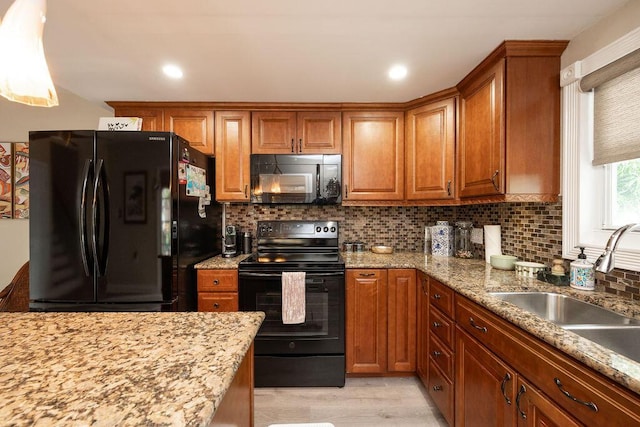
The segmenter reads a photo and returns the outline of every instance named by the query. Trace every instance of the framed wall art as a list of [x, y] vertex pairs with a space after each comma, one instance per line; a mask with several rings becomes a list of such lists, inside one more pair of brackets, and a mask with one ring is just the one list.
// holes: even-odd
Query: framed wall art
[[21, 219], [25, 219], [29, 218], [29, 148], [27, 142], [20, 142], [16, 143], [6, 142], [0, 142], [0, 218], [8, 219], [12, 218]]

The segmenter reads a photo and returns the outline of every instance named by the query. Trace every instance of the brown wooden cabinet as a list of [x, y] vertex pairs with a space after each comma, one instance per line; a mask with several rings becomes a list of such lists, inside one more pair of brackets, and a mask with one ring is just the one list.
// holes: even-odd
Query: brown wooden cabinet
[[354, 201], [402, 201], [404, 197], [404, 116], [403, 112], [344, 112], [343, 117], [343, 204]]
[[414, 269], [389, 269], [388, 274], [388, 322], [387, 326], [388, 330], [387, 345], [388, 352], [387, 361], [387, 371], [392, 372], [416, 372], [416, 316], [417, 312], [416, 299], [416, 274]]
[[346, 373], [384, 373], [387, 369], [387, 269], [347, 269], [346, 276]]
[[238, 311], [238, 274], [237, 270], [209, 270], [199, 269], [197, 273], [198, 311], [221, 312]]
[[191, 146], [206, 154], [214, 155], [214, 115], [213, 110], [203, 109], [176, 108], [174, 109], [165, 109], [164, 114], [165, 130], [174, 132], [187, 140]]
[[560, 92], [559, 88], [560, 56], [568, 43], [561, 41], [505, 41], [457, 85], [460, 95], [460, 129], [458, 154], [459, 198], [484, 197], [492, 201], [556, 201], [559, 193], [560, 165]]
[[517, 423], [518, 427], [581, 427], [585, 425], [577, 421], [569, 414], [561, 409], [540, 391], [527, 382], [524, 378], [518, 377], [517, 386], [518, 393], [515, 402], [515, 408], [517, 411]]
[[405, 117], [405, 148], [406, 162], [405, 197], [407, 201], [455, 199], [455, 134], [456, 124], [455, 119], [456, 97], [449, 97], [407, 111]]
[[263, 112], [252, 112], [252, 154], [340, 154], [342, 149], [341, 138], [341, 113], [337, 111], [302, 111], [298, 112], [292, 111], [267, 111]]
[[216, 169], [216, 200], [223, 202], [249, 202], [251, 140], [250, 129], [250, 113], [246, 111], [215, 111], [215, 147]]
[[142, 118], [142, 131], [164, 131], [164, 110], [161, 108], [147, 107], [149, 108], [137, 107], [121, 107], [115, 109], [114, 113], [116, 117], [137, 117]]
[[220, 426], [227, 426], [250, 427], [254, 425], [254, 345], [251, 344], [240, 365], [228, 389], [218, 407], [210, 424], [211, 427]]
[[417, 350], [416, 371], [423, 384], [426, 386], [428, 385], [428, 370], [429, 348], [429, 304], [428, 281], [428, 277], [423, 271], [417, 271], [417, 331]]

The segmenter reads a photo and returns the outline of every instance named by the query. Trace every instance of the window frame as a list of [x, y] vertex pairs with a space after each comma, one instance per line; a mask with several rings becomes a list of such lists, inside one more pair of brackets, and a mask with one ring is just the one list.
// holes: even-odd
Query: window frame
[[[561, 71], [562, 103], [562, 171], [563, 229], [562, 257], [575, 260], [580, 251], [577, 247], [583, 246], [589, 260], [595, 260], [600, 256], [613, 230], [604, 228], [604, 210], [597, 208], [599, 202], [605, 199], [604, 186], [608, 180], [604, 166], [592, 166], [593, 150], [593, 92], [584, 93], [579, 90], [580, 78], [605, 66], [640, 47], [640, 27], [607, 46], [583, 59], [572, 64]], [[615, 267], [627, 270], [640, 271], [640, 233], [628, 233], [619, 242], [615, 259]]]

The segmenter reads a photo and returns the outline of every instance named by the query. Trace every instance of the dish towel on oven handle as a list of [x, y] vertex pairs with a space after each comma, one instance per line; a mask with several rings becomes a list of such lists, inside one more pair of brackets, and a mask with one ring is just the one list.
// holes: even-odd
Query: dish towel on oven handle
[[306, 272], [282, 272], [282, 320], [283, 324], [300, 324], [305, 322], [306, 313], [305, 288], [305, 284]]

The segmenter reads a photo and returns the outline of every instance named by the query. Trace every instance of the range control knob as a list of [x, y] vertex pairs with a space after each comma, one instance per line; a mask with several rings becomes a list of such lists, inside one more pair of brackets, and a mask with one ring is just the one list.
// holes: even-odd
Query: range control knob
[[322, 228], [319, 226], [316, 227], [316, 232], [318, 233], [322, 231]]
[[325, 233], [329, 231], [329, 227], [325, 226], [324, 229], [324, 231]]
[[336, 232], [336, 227], [334, 226], [333, 225], [330, 229], [331, 232], [334, 233]]

